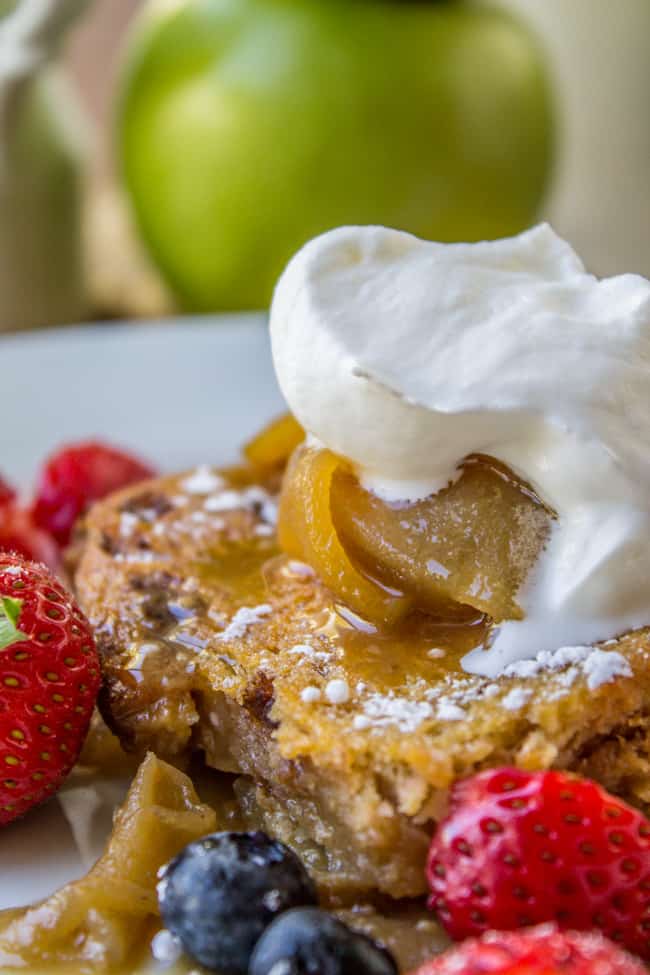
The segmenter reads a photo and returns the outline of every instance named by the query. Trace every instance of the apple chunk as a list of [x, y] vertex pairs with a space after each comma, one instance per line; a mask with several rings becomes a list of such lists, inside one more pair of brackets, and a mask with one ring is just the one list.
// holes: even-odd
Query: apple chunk
[[289, 553], [308, 561], [342, 602], [373, 623], [395, 624], [413, 608], [444, 620], [463, 620], [479, 613], [497, 620], [522, 618], [516, 596], [547, 541], [553, 516], [529, 487], [518, 480], [507, 468], [490, 458], [474, 455], [464, 462], [459, 478], [445, 489], [418, 502], [389, 504], [363, 488], [348, 464], [327, 451], [302, 447], [295, 453], [286, 474], [280, 511], [280, 543]]
[[102, 972], [125, 964], [145, 942], [159, 912], [155, 887], [157, 870], [190, 842], [212, 831], [216, 824], [216, 812], [200, 802], [188, 776], [149, 754], [140, 767], [122, 807], [118, 812], [106, 851], [86, 876], [65, 886], [44, 901], [32, 907], [0, 912], [0, 963], [3, 971], [16, 967], [73, 964], [81, 971]]

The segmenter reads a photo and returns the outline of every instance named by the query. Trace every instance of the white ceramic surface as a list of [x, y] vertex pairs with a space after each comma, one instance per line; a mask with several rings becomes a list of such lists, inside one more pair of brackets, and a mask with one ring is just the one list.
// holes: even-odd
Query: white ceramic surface
[[0, 472], [27, 487], [42, 457], [62, 442], [96, 435], [139, 451], [164, 470], [187, 467], [201, 461], [220, 463], [235, 458], [239, 446], [265, 419], [283, 410], [271, 365], [265, 319], [258, 315], [241, 315], [148, 324], [97, 325], [0, 337], [0, 365], [4, 411], [0, 432]]
[[[0, 364], [4, 410], [0, 433], [0, 470], [26, 488], [41, 458], [60, 442], [98, 435], [141, 452], [165, 470], [192, 466], [203, 461], [218, 463], [234, 459], [242, 442], [283, 407], [272, 371], [265, 320], [259, 316], [233, 316], [146, 325], [102, 325], [0, 338]], [[65, 881], [86, 871], [79, 850], [57, 799], [0, 832], [0, 908], [27, 903], [50, 893]], [[86, 859], [99, 851], [110, 822], [110, 797], [115, 791], [106, 793], [93, 823], [93, 834], [86, 842]]]

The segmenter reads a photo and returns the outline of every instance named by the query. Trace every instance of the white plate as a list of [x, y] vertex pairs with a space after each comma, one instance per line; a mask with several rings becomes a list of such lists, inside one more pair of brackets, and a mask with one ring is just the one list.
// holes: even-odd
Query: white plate
[[[3, 418], [0, 427], [0, 471], [27, 490], [37, 466], [46, 454], [62, 442], [93, 436], [105, 438], [141, 453], [165, 470], [189, 467], [204, 461], [218, 464], [234, 459], [241, 444], [268, 419], [284, 410], [271, 365], [266, 324], [261, 315], [182, 320], [156, 324], [97, 325], [18, 336], [0, 337]], [[50, 893], [68, 879], [82, 874], [86, 868], [59, 802], [55, 800], [0, 832], [0, 908], [27, 903]], [[93, 835], [84, 839], [86, 861], [99, 851], [110, 822], [108, 800], [97, 812]]]
[[151, 324], [103, 324], [0, 338], [0, 365], [3, 417], [0, 426], [0, 471], [27, 487], [40, 460], [60, 442], [98, 435], [134, 448], [166, 470], [188, 467], [200, 461], [220, 463], [234, 458], [241, 443], [268, 417], [284, 409], [275, 381], [269, 353], [268, 335], [263, 315], [234, 315]]

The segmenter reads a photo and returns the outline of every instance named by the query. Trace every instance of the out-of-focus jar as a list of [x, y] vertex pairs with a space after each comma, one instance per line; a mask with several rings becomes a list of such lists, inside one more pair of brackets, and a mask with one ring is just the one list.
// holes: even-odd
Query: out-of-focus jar
[[550, 57], [560, 109], [561, 134], [555, 186], [546, 211], [558, 231], [574, 245], [592, 271], [603, 275], [631, 271], [650, 275], [650, 0], [501, 0], [536, 27]]
[[82, 166], [87, 138], [79, 107], [64, 79], [51, 65], [65, 31], [85, 3], [80, 0], [24, 0], [0, 20], [0, 331], [76, 321], [87, 316], [81, 239], [82, 217]]

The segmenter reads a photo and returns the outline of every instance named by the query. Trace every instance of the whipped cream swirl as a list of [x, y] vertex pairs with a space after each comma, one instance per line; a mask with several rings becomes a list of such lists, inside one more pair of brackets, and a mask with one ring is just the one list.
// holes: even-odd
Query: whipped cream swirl
[[495, 627], [488, 650], [475, 650], [463, 660], [467, 671], [494, 676], [511, 663], [565, 645], [599, 642], [650, 622], [650, 282], [634, 274], [600, 280], [587, 273], [576, 253], [545, 224], [513, 238], [475, 244], [437, 244], [381, 227], [344, 227], [312, 240], [292, 260], [278, 283], [271, 314], [272, 345], [278, 380], [292, 411], [313, 437], [355, 464], [365, 486], [389, 500], [416, 500], [449, 484], [465, 456], [478, 451], [502, 460], [558, 513], [546, 548], [517, 598], [526, 618]]

